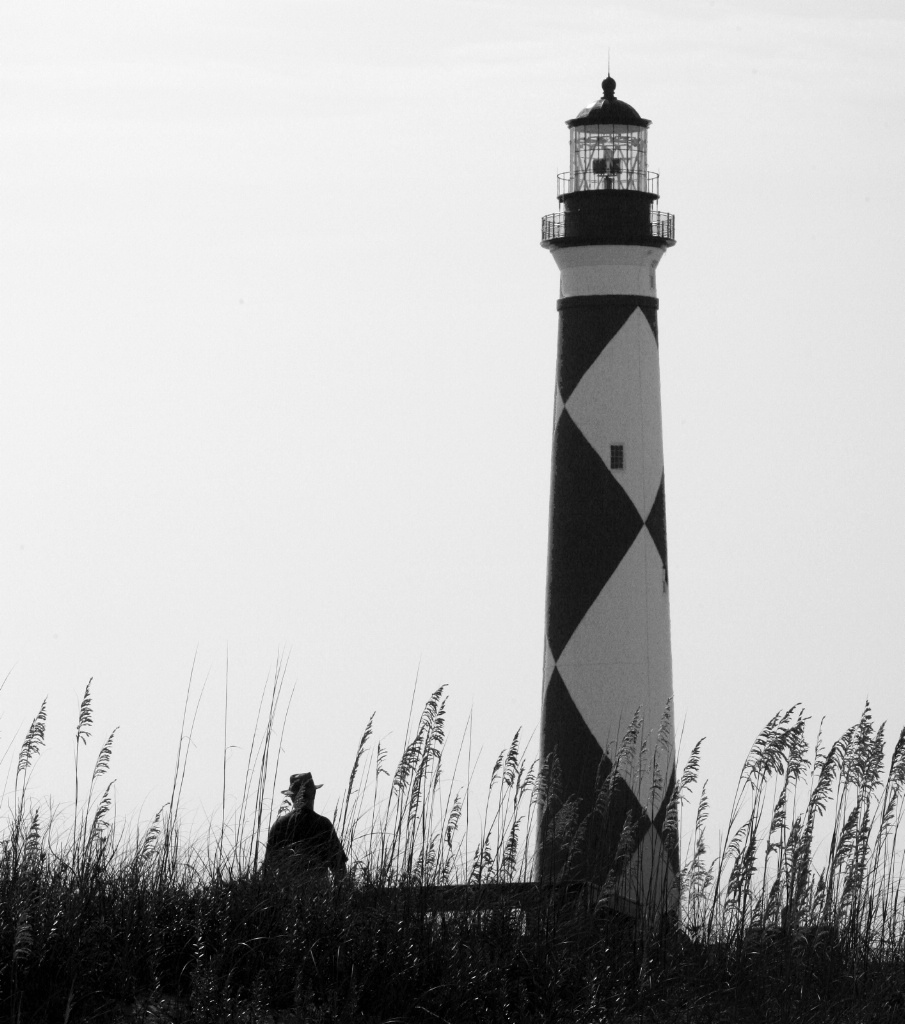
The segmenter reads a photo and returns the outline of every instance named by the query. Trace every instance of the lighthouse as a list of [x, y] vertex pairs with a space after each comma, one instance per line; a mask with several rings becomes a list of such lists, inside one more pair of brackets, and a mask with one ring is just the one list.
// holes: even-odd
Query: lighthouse
[[595, 881], [608, 890], [613, 906], [636, 916], [655, 905], [671, 904], [678, 854], [666, 838], [668, 805], [675, 787], [669, 599], [660, 385], [656, 269], [666, 249], [674, 244], [674, 216], [658, 211], [658, 176], [648, 171], [647, 138], [650, 121], [615, 96], [616, 82], [607, 76], [600, 99], [567, 122], [570, 134], [569, 172], [558, 176], [560, 211], [542, 218], [542, 245], [551, 251], [560, 273], [559, 320], [551, 483], [541, 735], [542, 762], [552, 767], [539, 844], [540, 879]]

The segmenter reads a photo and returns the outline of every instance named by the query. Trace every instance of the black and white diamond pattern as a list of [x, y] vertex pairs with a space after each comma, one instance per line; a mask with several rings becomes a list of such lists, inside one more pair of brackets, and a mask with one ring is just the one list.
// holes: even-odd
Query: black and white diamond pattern
[[[655, 735], [672, 690], [667, 574], [664, 483], [656, 311], [654, 302], [620, 296], [561, 306], [553, 459], [544, 686], [543, 755], [555, 751], [562, 775], [563, 797], [576, 796], [584, 813], [590, 810], [598, 769], [608, 745], [625, 731], [640, 704]], [[625, 787], [624, 804], [645, 822], [634, 855], [638, 878], [663, 854], [661, 837], [667, 791], [655, 795], [649, 771]], [[609, 469], [610, 445], [625, 445], [625, 469]]]
[[566, 406], [555, 429], [549, 561], [547, 638], [554, 656], [558, 659], [569, 639], [643, 527], [644, 521], [633, 502], [575, 423]]

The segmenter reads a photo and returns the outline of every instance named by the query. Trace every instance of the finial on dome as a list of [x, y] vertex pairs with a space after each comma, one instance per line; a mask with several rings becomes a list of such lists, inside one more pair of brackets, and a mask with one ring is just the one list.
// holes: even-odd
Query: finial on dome
[[609, 75], [602, 81], [602, 86], [605, 98], [610, 99], [614, 98], [616, 83], [614, 79]]

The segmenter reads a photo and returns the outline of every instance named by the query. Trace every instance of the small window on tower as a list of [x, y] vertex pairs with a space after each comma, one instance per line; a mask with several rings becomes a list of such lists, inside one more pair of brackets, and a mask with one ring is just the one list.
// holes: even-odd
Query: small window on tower
[[620, 470], [624, 469], [624, 445], [610, 445], [610, 468], [616, 470]]

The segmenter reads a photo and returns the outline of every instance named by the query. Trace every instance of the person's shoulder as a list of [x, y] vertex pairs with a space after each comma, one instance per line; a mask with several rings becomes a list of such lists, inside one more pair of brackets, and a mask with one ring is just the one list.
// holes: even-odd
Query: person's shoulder
[[279, 816], [278, 816], [271, 826], [269, 832], [271, 836], [282, 834], [292, 829], [295, 823], [296, 815], [295, 810]]
[[333, 830], [333, 825], [332, 820], [312, 810], [310, 812], [310, 817], [311, 827], [320, 831]]

